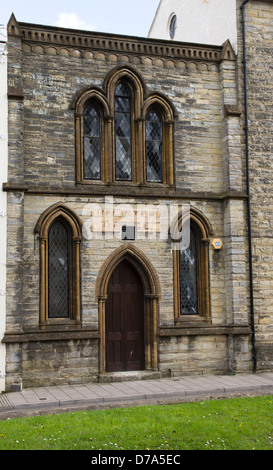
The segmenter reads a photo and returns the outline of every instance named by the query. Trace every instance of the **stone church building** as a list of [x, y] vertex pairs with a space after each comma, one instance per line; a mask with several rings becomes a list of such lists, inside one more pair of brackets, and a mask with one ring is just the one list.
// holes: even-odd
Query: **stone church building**
[[192, 38], [184, 35], [182, 1], [161, 1], [147, 38], [82, 31], [19, 22], [12, 13], [7, 27], [8, 169], [1, 191], [7, 198], [6, 284], [3, 334], [1, 338], [0, 361], [5, 390], [62, 384], [202, 374], [248, 373], [273, 369], [273, 293], [272, 116], [273, 1], [267, 0], [231, 0], [226, 31], [219, 24], [226, 15], [227, 1], [213, 0], [192, 0], [192, 11], [208, 8], [204, 21], [212, 23], [213, 15], [220, 14], [216, 35], [202, 38], [202, 29], [191, 27], [199, 34]]

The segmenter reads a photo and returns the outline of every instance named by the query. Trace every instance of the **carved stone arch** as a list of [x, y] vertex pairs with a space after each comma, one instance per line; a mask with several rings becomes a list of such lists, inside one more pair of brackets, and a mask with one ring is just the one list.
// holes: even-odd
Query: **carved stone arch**
[[[182, 217], [182, 212], [179, 213], [177, 218], [173, 221], [172, 229], [172, 233], [176, 234], [182, 231], [182, 226], [184, 222], [190, 218], [190, 226], [194, 231], [196, 235], [197, 267], [198, 305], [199, 303], [198, 313], [197, 317], [203, 321], [211, 321], [210, 312], [209, 270], [209, 242], [214, 233], [213, 228], [207, 217], [197, 208], [191, 207], [189, 211], [185, 211], [184, 217]], [[174, 313], [175, 321], [178, 322], [188, 319], [186, 315], [181, 315], [180, 308], [180, 252], [179, 241], [174, 246], [173, 252], [174, 278]]]
[[136, 268], [142, 280], [145, 295], [153, 295], [159, 297], [160, 299], [161, 293], [159, 281], [156, 271], [144, 253], [134, 245], [127, 243], [115, 250], [107, 259], [102, 266], [97, 277], [95, 296], [97, 301], [99, 297], [107, 295], [107, 288], [110, 276], [119, 263], [124, 259], [128, 259]]
[[[40, 309], [39, 322], [40, 328], [45, 328], [53, 324], [64, 325], [67, 327], [75, 325], [79, 327], [81, 323], [80, 268], [80, 244], [82, 237], [82, 223], [76, 212], [59, 202], [48, 208], [39, 218], [34, 231], [39, 234], [40, 250]], [[67, 318], [50, 318], [49, 305], [48, 306], [49, 284], [49, 235], [51, 226], [58, 220], [68, 229], [69, 277], [69, 310]]]
[[104, 84], [104, 88], [106, 91], [112, 114], [114, 113], [114, 91], [118, 82], [123, 79], [127, 81], [131, 86], [133, 91], [134, 99], [134, 115], [136, 120], [140, 117], [142, 104], [146, 93], [146, 88], [143, 80], [138, 71], [136, 71], [133, 67], [120, 65], [112, 70], [106, 77]]
[[[190, 211], [186, 211], [185, 217], [190, 217], [191, 222], [195, 223], [199, 229], [203, 240], [208, 241], [214, 235], [214, 231], [212, 226], [210, 222], [207, 217], [203, 213], [203, 212], [196, 208], [191, 206]], [[173, 228], [172, 226], [173, 233], [177, 233], [177, 231], [181, 232], [184, 221], [181, 210], [178, 215], [173, 222]]]
[[84, 108], [85, 104], [90, 100], [95, 100], [102, 109], [104, 115], [107, 116], [110, 114], [108, 101], [103, 90], [98, 87], [87, 87], [82, 90], [75, 95], [72, 102], [71, 107], [75, 111], [76, 115], [82, 115]]
[[116, 250], [110, 255], [102, 266], [98, 275], [97, 280], [95, 295], [98, 302], [100, 341], [100, 373], [105, 373], [105, 304], [107, 300], [107, 292], [108, 284], [112, 274], [118, 265], [124, 260], [129, 261], [133, 266], [137, 272], [142, 282], [144, 293], [145, 303], [144, 308], [145, 330], [145, 370], [158, 370], [157, 334], [158, 324], [158, 303], [161, 295], [160, 286], [157, 273], [144, 253], [132, 244], [126, 244]]
[[146, 119], [145, 118], [145, 116], [147, 111], [152, 105], [156, 106], [160, 109], [164, 116], [164, 120], [167, 121], [174, 121], [174, 120], [178, 115], [176, 110], [172, 103], [170, 102], [168, 98], [161, 93], [156, 92], [158, 93], [150, 93], [147, 97], [143, 105], [142, 112], [142, 118]]
[[[105, 79], [104, 84], [105, 92], [109, 103], [110, 113], [112, 117], [111, 122], [109, 122], [109, 126], [111, 126], [111, 135], [116, 137], [115, 130], [115, 91], [118, 84], [122, 79], [127, 84], [131, 92], [131, 138], [130, 142], [131, 148], [131, 162], [132, 166], [131, 175], [131, 181], [134, 183], [143, 183], [143, 125], [141, 115], [141, 110], [146, 92], [144, 82], [138, 71], [129, 66], [120, 65], [111, 70]], [[113, 171], [112, 180], [115, 181], [115, 173], [114, 169], [115, 165], [116, 148], [114, 139], [111, 157]]]
[[[121, 64], [109, 72], [105, 78], [102, 89], [95, 86], [85, 88], [75, 95], [71, 104], [75, 117], [76, 168], [76, 184], [79, 186], [91, 184], [131, 184], [137, 184], [150, 186], [150, 184], [166, 185], [170, 187], [174, 187], [174, 121], [177, 116], [175, 108], [168, 98], [158, 92], [148, 93], [143, 79], [137, 68], [127, 65]], [[147, 176], [145, 157], [145, 115], [148, 108], [154, 104], [159, 108], [163, 118], [162, 148], [160, 176], [157, 180], [150, 180]], [[128, 176], [119, 176], [117, 169], [123, 164], [123, 155], [120, 156], [117, 130], [118, 122], [115, 118], [115, 91], [120, 80], [125, 80], [131, 91], [130, 110], [125, 113], [127, 119], [130, 111], [130, 136], [127, 141], [131, 148], [127, 156], [130, 169]], [[95, 157], [88, 147], [84, 145], [83, 141], [88, 141], [88, 135], [83, 137], [83, 114], [86, 104], [90, 101], [94, 101], [100, 110], [101, 118], [101, 126], [100, 145]], [[90, 170], [90, 161], [96, 157], [96, 175], [84, 170]], [[84, 152], [87, 152], [87, 158], [85, 158]]]
[[46, 210], [42, 213], [38, 220], [35, 228], [35, 232], [39, 234], [40, 237], [46, 237], [50, 226], [56, 218], [61, 217], [66, 220], [72, 231], [73, 237], [75, 239], [81, 240], [82, 236], [82, 222], [80, 218], [76, 212], [61, 202], [58, 202], [51, 206]]

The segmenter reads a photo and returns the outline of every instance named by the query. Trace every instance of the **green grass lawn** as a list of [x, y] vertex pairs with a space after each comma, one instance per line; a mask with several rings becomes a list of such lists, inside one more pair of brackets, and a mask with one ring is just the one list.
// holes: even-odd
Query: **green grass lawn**
[[267, 396], [207, 401], [170, 405], [149, 406], [103, 410], [95, 410], [45, 416], [10, 419], [0, 421], [0, 450], [162, 450], [273, 450], [273, 396]]

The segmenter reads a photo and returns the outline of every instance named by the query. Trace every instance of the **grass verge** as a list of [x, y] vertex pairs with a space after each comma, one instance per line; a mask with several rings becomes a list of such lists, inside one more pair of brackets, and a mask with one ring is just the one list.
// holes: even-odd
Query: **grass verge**
[[273, 450], [273, 396], [266, 396], [187, 403], [171, 405], [149, 406], [103, 410], [96, 410], [45, 416], [10, 419], [0, 421], [0, 450], [159, 450], [163, 451], [170, 450]]

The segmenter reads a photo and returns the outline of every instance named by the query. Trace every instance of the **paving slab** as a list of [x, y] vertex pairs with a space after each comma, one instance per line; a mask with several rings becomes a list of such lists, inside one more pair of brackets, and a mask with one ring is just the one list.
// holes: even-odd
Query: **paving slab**
[[107, 407], [134, 406], [146, 404], [177, 403], [181, 402], [217, 398], [226, 398], [230, 396], [265, 395], [273, 394], [273, 373], [263, 373], [235, 375], [219, 375], [191, 376], [171, 378], [136, 380], [121, 382], [94, 383], [33, 388], [9, 393], [0, 394], [0, 420], [18, 416], [53, 413], [84, 409], [98, 409]]

